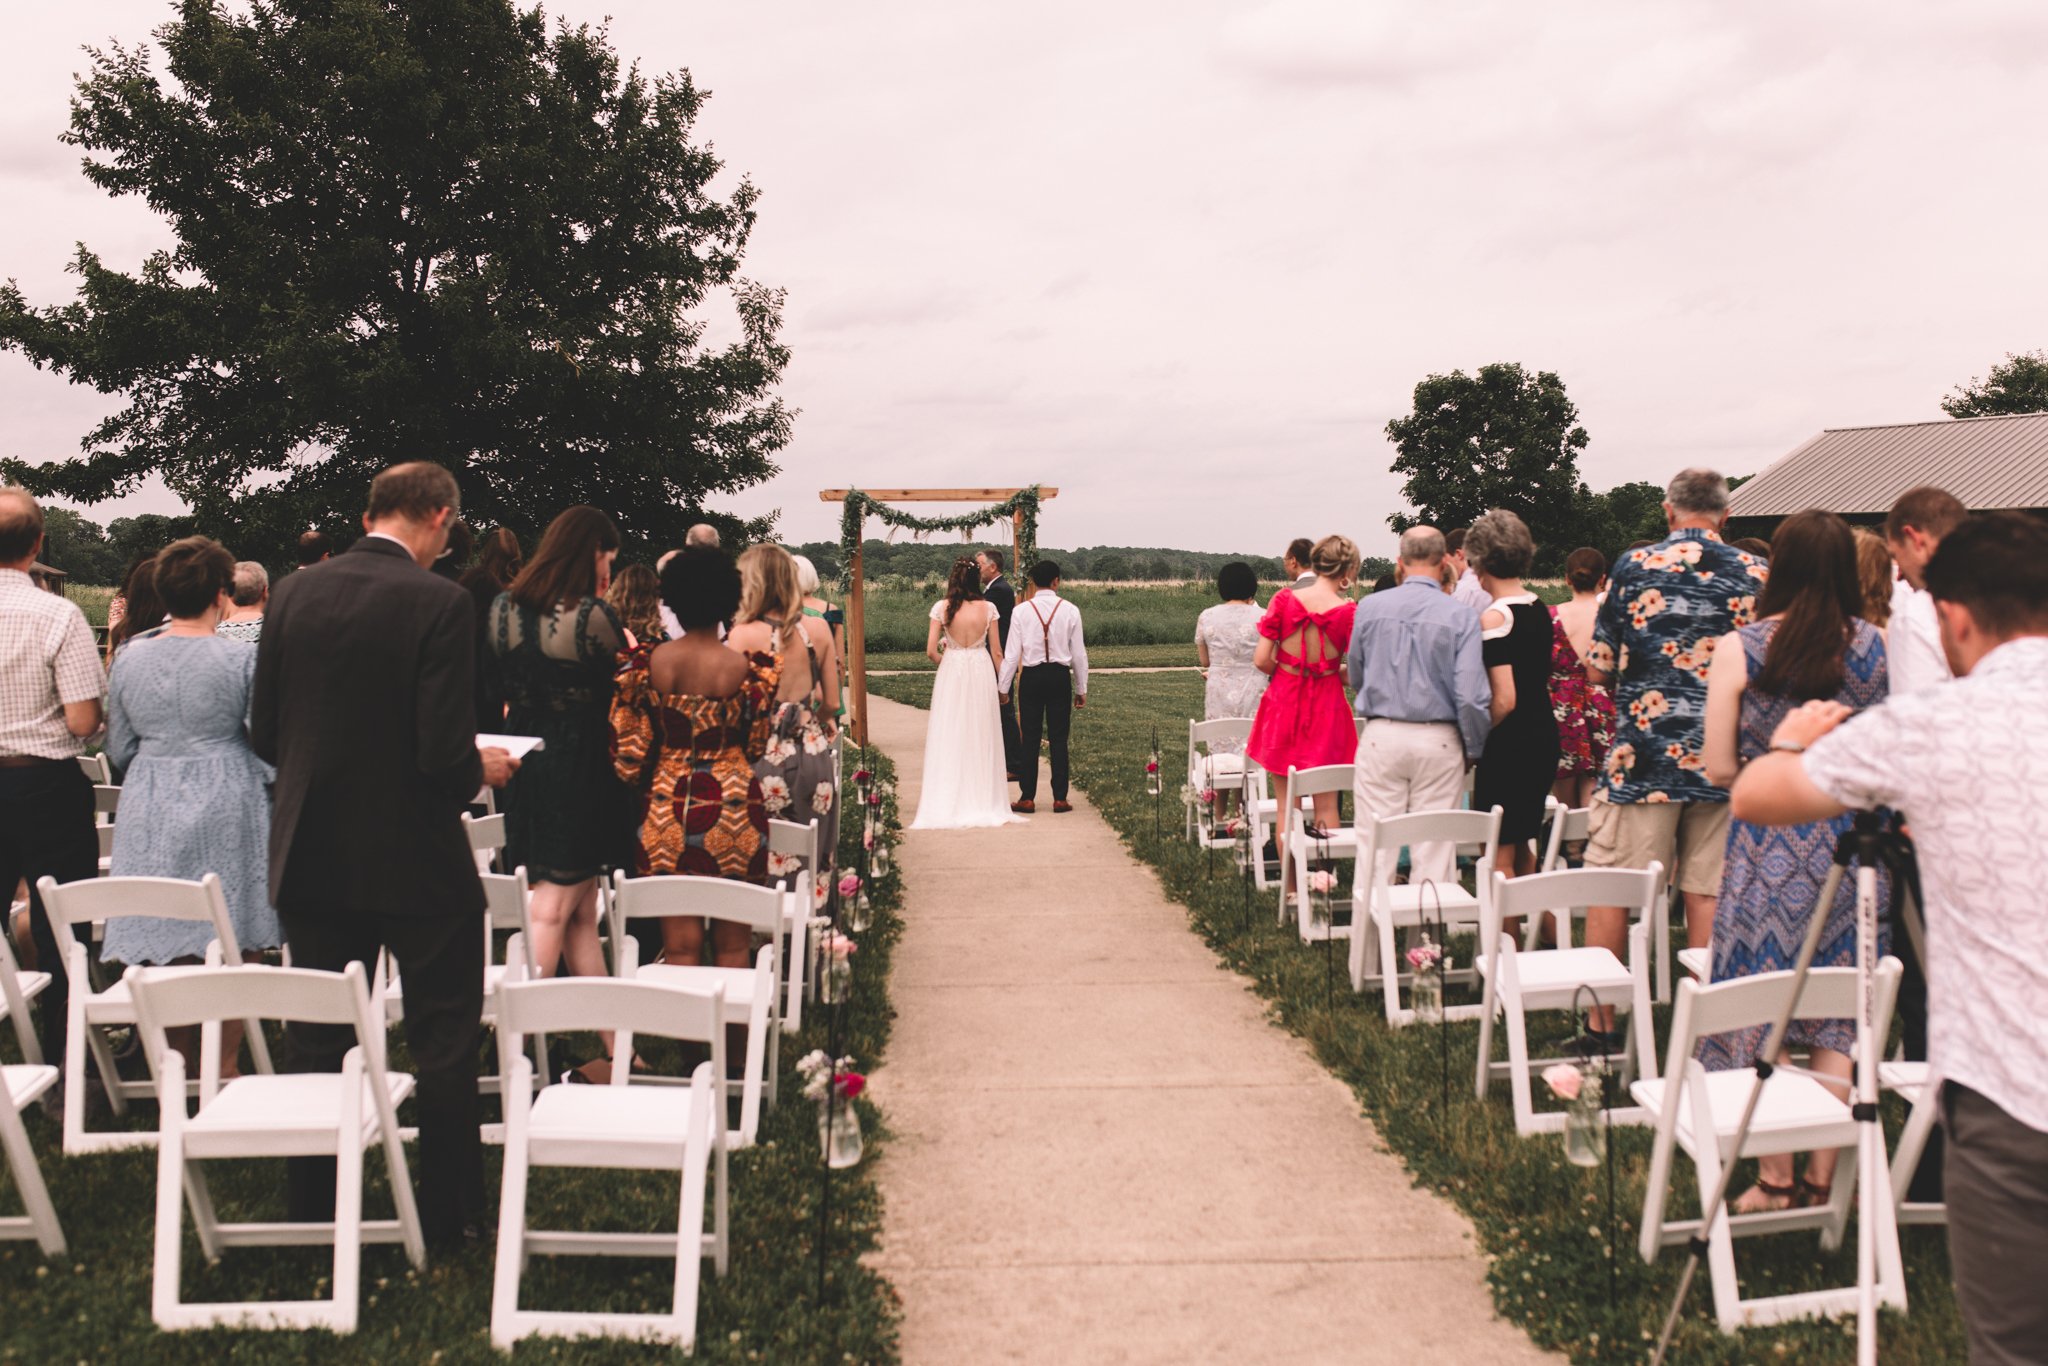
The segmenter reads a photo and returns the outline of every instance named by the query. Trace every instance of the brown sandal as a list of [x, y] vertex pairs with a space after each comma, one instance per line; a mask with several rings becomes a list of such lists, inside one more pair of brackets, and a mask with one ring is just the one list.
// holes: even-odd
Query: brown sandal
[[1749, 1190], [1731, 1202], [1731, 1212], [1738, 1215], [1777, 1212], [1801, 1207], [1801, 1191], [1799, 1182], [1778, 1186], [1759, 1179]]
[[1832, 1186], [1818, 1186], [1802, 1177], [1797, 1183], [1799, 1193], [1798, 1200], [1798, 1208], [1816, 1208], [1828, 1205], [1832, 1198]]

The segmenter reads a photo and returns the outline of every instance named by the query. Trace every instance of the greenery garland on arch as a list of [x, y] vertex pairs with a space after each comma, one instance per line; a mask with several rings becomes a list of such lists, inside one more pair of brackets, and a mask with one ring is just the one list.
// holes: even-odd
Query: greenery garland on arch
[[860, 546], [865, 518], [871, 514], [893, 528], [907, 530], [920, 537], [938, 532], [969, 532], [1016, 517], [1018, 522], [1018, 555], [1011, 574], [1020, 584], [1030, 565], [1036, 561], [1040, 486], [1035, 484], [1005, 500], [973, 512], [941, 517], [920, 517], [876, 500], [857, 488], [849, 490], [843, 502], [841, 535], [842, 567], [841, 586], [850, 585], [853, 561]]

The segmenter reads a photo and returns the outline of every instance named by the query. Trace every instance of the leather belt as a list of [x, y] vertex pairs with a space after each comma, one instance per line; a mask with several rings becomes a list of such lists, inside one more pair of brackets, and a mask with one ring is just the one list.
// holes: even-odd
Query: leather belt
[[75, 762], [71, 760], [46, 758], [42, 756], [24, 755], [0, 755], [0, 769], [20, 769], [52, 765], [58, 765]]

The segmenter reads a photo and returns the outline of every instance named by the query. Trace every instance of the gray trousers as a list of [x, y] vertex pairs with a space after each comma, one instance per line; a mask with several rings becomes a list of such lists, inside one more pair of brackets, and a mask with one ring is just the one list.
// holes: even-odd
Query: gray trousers
[[1941, 1120], [1946, 1139], [1944, 1186], [1948, 1210], [1948, 1239], [1956, 1293], [1968, 1332], [1971, 1366], [2040, 1366], [2048, 1361], [2048, 1297], [2042, 1294], [2044, 1268], [2048, 1268], [2048, 1133], [2021, 1123], [1988, 1098], [1956, 1082], [1946, 1082], [1942, 1097]]

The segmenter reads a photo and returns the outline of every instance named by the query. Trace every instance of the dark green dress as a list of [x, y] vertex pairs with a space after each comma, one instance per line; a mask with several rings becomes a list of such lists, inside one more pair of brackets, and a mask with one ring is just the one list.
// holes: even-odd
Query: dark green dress
[[585, 597], [543, 615], [501, 594], [492, 605], [488, 630], [491, 659], [506, 706], [505, 734], [540, 736], [545, 747], [528, 756], [504, 792], [508, 865], [525, 867], [532, 883], [574, 884], [631, 861], [626, 855], [633, 836], [627, 793], [613, 769], [609, 715], [619, 657], [625, 646], [625, 629], [613, 609], [599, 598]]

